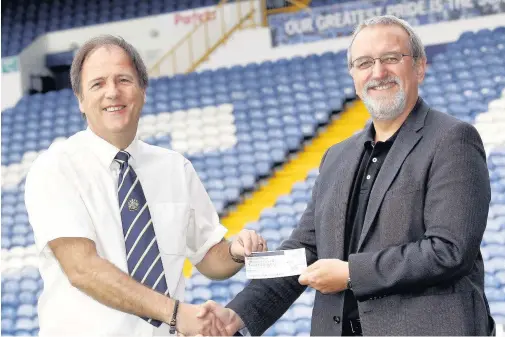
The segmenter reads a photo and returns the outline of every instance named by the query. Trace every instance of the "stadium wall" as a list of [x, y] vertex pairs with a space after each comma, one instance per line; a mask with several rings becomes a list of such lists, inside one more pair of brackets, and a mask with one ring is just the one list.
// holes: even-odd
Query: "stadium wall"
[[[103, 34], [111, 34], [121, 36], [138, 48], [147, 66], [151, 66], [166, 52], [192, 30], [195, 24], [202, 21], [219, 21], [219, 14], [215, 6], [190, 10], [130, 20], [121, 21], [75, 29], [55, 32], [47, 34], [48, 43], [45, 53], [53, 53], [71, 50], [79, 46], [91, 37]], [[225, 20], [226, 28], [230, 28], [238, 22], [237, 4], [228, 4], [223, 6], [223, 13]], [[241, 2], [243, 14], [251, 8], [251, 2], [256, 9], [255, 23], [260, 24], [261, 20], [260, 0]], [[216, 30], [209, 24], [209, 35], [218, 37], [221, 33], [221, 29]], [[201, 40], [196, 42], [204, 47], [205, 41], [203, 35], [198, 36]]]
[[21, 81], [21, 76], [19, 71], [15, 71], [17, 72], [2, 73], [2, 90], [1, 95], [2, 111], [5, 108], [10, 107], [15, 105], [19, 97], [23, 95], [21, 90], [22, 86]]
[[49, 70], [45, 67], [45, 54], [39, 54], [46, 48], [47, 42], [47, 36], [40, 36], [33, 43], [22, 51], [18, 56], [14, 56], [17, 60], [17, 68], [13, 71], [2, 74], [2, 95], [1, 106], [2, 110], [14, 106], [17, 102], [30, 88], [31, 75], [45, 75], [49, 74]]
[[[261, 28], [257, 29], [240, 31], [233, 35], [226, 45], [219, 48], [215, 53], [210, 56], [209, 61], [199, 67], [198, 71], [214, 69], [270, 60], [274, 61], [283, 58], [289, 58], [297, 56], [305, 56], [311, 54], [321, 54], [325, 52], [342, 50], [348, 48], [351, 38], [349, 37], [344, 37], [336, 39], [327, 39], [311, 43], [272, 47], [272, 39], [268, 28]], [[425, 45], [432, 45], [449, 43], [457, 40], [461, 33], [465, 31], [471, 30], [475, 31], [484, 28], [488, 28], [492, 29], [499, 26], [502, 26], [505, 21], [505, 14], [498, 14], [493, 15], [455, 21], [451, 21], [429, 25], [417, 26], [413, 28], [420, 34], [421, 38]]]
[[[19, 70], [17, 76], [12, 75], [2, 78], [2, 97], [9, 97], [9, 99], [2, 99], [2, 110], [14, 105], [30, 87], [30, 75], [47, 73], [45, 62], [47, 54], [63, 52], [76, 49], [88, 39], [101, 34], [109, 34], [121, 36], [136, 47], [149, 68], [187, 34], [191, 31], [196, 23], [204, 20], [209, 21], [209, 32], [210, 37], [220, 38], [222, 31], [221, 25], [224, 21], [226, 29], [232, 28], [239, 20], [237, 7], [241, 5], [241, 12], [245, 14], [253, 6], [256, 10], [253, 23], [260, 25], [262, 20], [261, 11], [261, 4], [259, 0], [244, 1], [238, 5], [234, 3], [224, 5], [222, 11], [214, 6], [142, 18], [121, 21], [62, 31], [52, 32], [40, 37], [19, 55]], [[205, 48], [205, 39], [203, 30], [200, 30], [200, 34], [196, 36], [193, 51], [197, 56], [199, 52], [198, 47]], [[189, 50], [182, 47], [178, 54], [178, 59], [189, 59]], [[221, 13], [224, 18], [221, 22]], [[164, 73], [163, 66], [160, 72]], [[166, 66], [171, 68], [171, 63]], [[211, 22], [216, 22], [212, 26]]]
[[[19, 64], [19, 57], [17, 56], [2, 58], [2, 88], [1, 95], [2, 106], [11, 106], [15, 104], [18, 96], [22, 95], [21, 88], [21, 78]], [[13, 86], [10, 90], [8, 86], [9, 85]]]

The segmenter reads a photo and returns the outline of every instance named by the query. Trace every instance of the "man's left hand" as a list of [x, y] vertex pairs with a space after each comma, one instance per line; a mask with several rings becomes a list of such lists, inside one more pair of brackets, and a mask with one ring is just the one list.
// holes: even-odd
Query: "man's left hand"
[[319, 291], [324, 294], [335, 293], [347, 289], [347, 281], [349, 277], [349, 271], [348, 262], [337, 259], [320, 259], [311, 265], [300, 275], [299, 280], [300, 284], [309, 286]]
[[234, 238], [231, 244], [231, 252], [233, 256], [241, 258], [245, 256], [250, 256], [252, 252], [259, 252], [268, 250], [266, 242], [264, 238], [253, 230], [244, 229]]

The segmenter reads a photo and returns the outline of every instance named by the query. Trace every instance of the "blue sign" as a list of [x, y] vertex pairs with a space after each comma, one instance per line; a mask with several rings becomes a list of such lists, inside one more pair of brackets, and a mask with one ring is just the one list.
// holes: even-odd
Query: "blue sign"
[[274, 46], [311, 42], [351, 35], [357, 24], [369, 18], [381, 15], [394, 15], [405, 20], [414, 26], [475, 17], [505, 12], [505, 0], [420, 0], [414, 1], [410, 0], [371, 0], [367, 1], [351, 1], [328, 6], [310, 8], [294, 13], [285, 13], [269, 16], [268, 20], [272, 33]]
[[17, 56], [13, 56], [11, 57], [3, 57], [2, 60], [2, 73], [8, 73], [17, 72], [19, 71], [18, 58]]

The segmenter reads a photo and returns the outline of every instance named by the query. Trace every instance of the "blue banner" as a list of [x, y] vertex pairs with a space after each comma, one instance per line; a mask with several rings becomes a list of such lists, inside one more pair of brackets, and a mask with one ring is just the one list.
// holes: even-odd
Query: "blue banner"
[[351, 35], [356, 25], [365, 20], [374, 16], [390, 14], [404, 19], [414, 26], [475, 17], [505, 12], [505, 0], [419, 0], [415, 1], [403, 0], [370, 0], [368, 1], [351, 1], [328, 6], [310, 8], [294, 13], [286, 13], [269, 16], [268, 20], [272, 33], [274, 46], [311, 42], [319, 40]]

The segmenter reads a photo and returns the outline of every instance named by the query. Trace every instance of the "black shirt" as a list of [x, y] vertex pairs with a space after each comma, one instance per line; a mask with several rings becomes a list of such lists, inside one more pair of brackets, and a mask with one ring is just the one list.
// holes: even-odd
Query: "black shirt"
[[[345, 229], [344, 252], [344, 260], [347, 261], [350, 254], [356, 253], [361, 233], [371, 191], [376, 178], [389, 151], [395, 140], [399, 130], [390, 138], [384, 142], [374, 142], [375, 132], [373, 125], [371, 125], [368, 131], [360, 163], [354, 178], [353, 186], [351, 192], [351, 197], [347, 212], [347, 216]], [[359, 318], [357, 302], [351, 290], [346, 290], [345, 295], [343, 315], [344, 320]]]

